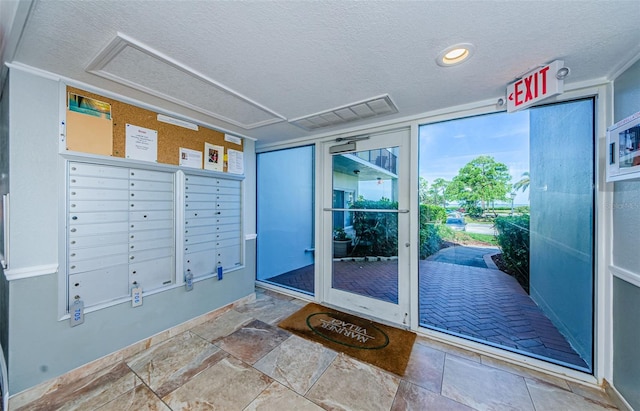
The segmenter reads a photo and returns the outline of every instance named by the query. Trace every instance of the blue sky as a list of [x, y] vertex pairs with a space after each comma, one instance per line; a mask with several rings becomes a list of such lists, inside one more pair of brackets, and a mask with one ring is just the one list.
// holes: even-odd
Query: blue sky
[[[421, 126], [419, 133], [420, 144], [419, 163], [419, 175], [427, 180], [430, 184], [437, 178], [443, 178], [450, 181], [464, 165], [480, 155], [492, 156], [496, 161], [507, 164], [513, 183], [521, 179], [522, 173], [529, 171], [529, 110], [512, 113], [504, 112], [442, 122]], [[524, 194], [519, 190], [514, 202], [516, 205], [529, 203], [528, 189]]]

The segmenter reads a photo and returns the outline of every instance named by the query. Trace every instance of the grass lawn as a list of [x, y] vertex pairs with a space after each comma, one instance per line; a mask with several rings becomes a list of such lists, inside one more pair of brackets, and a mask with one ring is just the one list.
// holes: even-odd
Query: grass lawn
[[486, 234], [471, 233], [459, 231], [455, 231], [450, 229], [447, 227], [440, 230], [440, 234], [443, 240], [454, 243], [466, 245], [487, 245], [496, 246], [498, 245], [496, 237], [494, 235]]
[[477, 241], [483, 242], [496, 246], [498, 245], [497, 239], [495, 235], [486, 234], [472, 233], [464, 233], [473, 239]]

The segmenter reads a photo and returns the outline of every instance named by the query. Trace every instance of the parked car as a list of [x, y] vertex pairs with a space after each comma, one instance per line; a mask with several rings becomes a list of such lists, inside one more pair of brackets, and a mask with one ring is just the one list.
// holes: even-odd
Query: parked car
[[464, 218], [448, 217], [446, 221], [446, 225], [456, 231], [466, 231], [466, 223], [464, 220]]

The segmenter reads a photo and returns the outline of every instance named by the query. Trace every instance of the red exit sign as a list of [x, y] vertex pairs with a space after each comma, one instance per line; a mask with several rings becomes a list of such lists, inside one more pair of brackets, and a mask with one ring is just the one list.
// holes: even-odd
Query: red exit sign
[[507, 111], [512, 112], [526, 108], [546, 98], [563, 93], [563, 80], [556, 79], [556, 74], [560, 68], [564, 67], [564, 62], [561, 60], [556, 60], [548, 65], [538, 68], [526, 74], [520, 79], [512, 83], [507, 86]]

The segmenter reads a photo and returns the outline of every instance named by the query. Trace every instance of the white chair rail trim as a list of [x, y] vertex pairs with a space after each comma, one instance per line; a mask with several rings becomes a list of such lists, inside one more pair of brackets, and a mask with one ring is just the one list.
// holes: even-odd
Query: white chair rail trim
[[11, 281], [29, 278], [57, 273], [58, 269], [58, 264], [50, 264], [44, 265], [35, 266], [13, 269], [8, 269], [4, 271], [4, 274], [7, 280], [7, 281]]

